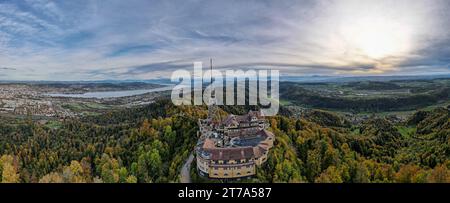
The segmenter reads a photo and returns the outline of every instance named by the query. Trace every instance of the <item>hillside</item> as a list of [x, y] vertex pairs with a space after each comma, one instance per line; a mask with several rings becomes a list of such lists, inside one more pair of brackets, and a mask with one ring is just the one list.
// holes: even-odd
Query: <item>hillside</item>
[[[106, 114], [64, 120], [58, 125], [52, 127], [28, 119], [0, 124], [0, 167], [1, 181], [6, 182], [177, 182], [182, 164], [192, 150], [196, 141], [197, 119], [205, 117], [207, 112], [205, 106], [173, 106], [169, 100], [160, 100], [150, 105], [120, 110], [113, 110]], [[251, 179], [239, 180], [246, 182], [449, 182], [450, 168], [449, 110], [444, 108], [436, 108], [429, 111], [418, 111], [403, 123], [394, 123], [382, 117], [372, 117], [357, 125], [353, 125], [336, 113], [320, 110], [313, 110], [298, 118], [290, 116], [277, 116], [268, 118], [272, 131], [276, 136], [275, 147], [270, 151], [267, 163], [257, 170], [257, 176]], [[245, 107], [227, 107], [225, 111], [237, 113], [247, 111]], [[193, 180], [197, 182], [210, 182], [199, 177], [192, 171]]]
[[336, 110], [358, 112], [380, 112], [389, 111], [412, 110], [421, 108], [447, 101], [450, 99], [450, 85], [449, 80], [432, 80], [427, 83], [416, 84], [416, 81], [404, 82], [359, 82], [328, 84], [315, 85], [296, 83], [283, 83], [280, 88], [281, 99], [289, 101], [297, 105], [314, 108]]

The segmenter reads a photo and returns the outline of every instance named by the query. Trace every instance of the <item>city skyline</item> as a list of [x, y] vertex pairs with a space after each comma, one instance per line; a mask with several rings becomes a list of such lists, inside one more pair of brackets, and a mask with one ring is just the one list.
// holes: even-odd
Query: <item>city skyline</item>
[[216, 69], [236, 68], [278, 68], [281, 75], [324, 75], [341, 76], [450, 74], [450, 25], [449, 2], [444, 0], [422, 1], [306, 1], [142, 1], [138, 0], [126, 1], [88, 1], [84, 3], [67, 1], [20, 0], [16, 1], [0, 1], [0, 80], [94, 80], [117, 79], [144, 79], [167, 78], [174, 70], [182, 68], [191, 69], [194, 61], [207, 62], [212, 56]]

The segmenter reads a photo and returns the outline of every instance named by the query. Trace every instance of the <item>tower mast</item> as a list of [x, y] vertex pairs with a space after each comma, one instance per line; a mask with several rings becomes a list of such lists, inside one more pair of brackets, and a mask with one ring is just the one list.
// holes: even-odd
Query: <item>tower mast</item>
[[213, 73], [212, 58], [210, 58], [210, 71], [211, 73], [210, 78], [210, 82], [212, 83], [210, 83], [212, 90], [211, 89], [212, 93], [211, 91], [211, 97], [214, 98], [214, 101], [213, 101], [215, 105], [215, 89], [213, 85], [213, 79], [212, 81], [213, 76], [212, 78]]
[[217, 113], [215, 107], [215, 91], [213, 86], [212, 75], [212, 58], [210, 58], [210, 74], [211, 72], [210, 79], [211, 97], [208, 106], [208, 117], [212, 123], [216, 115], [215, 114]]

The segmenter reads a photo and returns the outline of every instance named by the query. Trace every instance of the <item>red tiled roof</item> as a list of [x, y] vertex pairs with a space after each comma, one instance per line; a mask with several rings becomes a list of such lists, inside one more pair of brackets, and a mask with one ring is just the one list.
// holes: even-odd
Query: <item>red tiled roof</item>
[[204, 143], [203, 144], [202, 148], [206, 149], [210, 149], [215, 148], [215, 144], [213, 140], [209, 139], [205, 139]]

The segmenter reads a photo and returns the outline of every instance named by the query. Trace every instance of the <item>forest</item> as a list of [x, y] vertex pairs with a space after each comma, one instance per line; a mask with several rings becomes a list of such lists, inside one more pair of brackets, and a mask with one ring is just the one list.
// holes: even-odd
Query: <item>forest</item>
[[[179, 174], [184, 161], [192, 151], [197, 140], [197, 119], [206, 117], [208, 109], [204, 106], [175, 106], [169, 100], [163, 99], [145, 106], [113, 111], [103, 114], [63, 120], [56, 126], [43, 125], [29, 118], [8, 121], [0, 123], [0, 182], [28, 182], [51, 183], [55, 182], [98, 183], [146, 183], [179, 182]], [[267, 118], [272, 132], [276, 135], [275, 146], [270, 152], [267, 163], [258, 169], [256, 177], [240, 180], [207, 180], [196, 175], [194, 161], [191, 173], [194, 182], [220, 182], [224, 181], [251, 182], [278, 182], [301, 183], [307, 182], [324, 183], [397, 182], [405, 183], [450, 182], [450, 113], [448, 108], [439, 107], [429, 110], [416, 112], [404, 122], [394, 123], [380, 116], [373, 116], [359, 124], [352, 124], [333, 112], [317, 110], [307, 116], [298, 118], [285, 114]], [[222, 113], [243, 113], [249, 109], [244, 107], [222, 107]]]
[[[2, 157], [0, 162], [1, 182], [38, 182], [42, 183], [55, 182], [94, 182], [117, 183], [152, 182], [176, 182], [179, 171], [179, 167], [191, 151], [196, 140], [196, 118], [202, 115], [203, 111], [186, 108], [187, 109], [170, 107], [168, 101], [154, 103], [145, 107], [130, 109], [94, 117], [66, 120], [59, 126], [53, 129], [27, 119], [16, 123], [0, 125], [0, 146]], [[152, 111], [155, 109], [161, 109], [161, 111]]]

